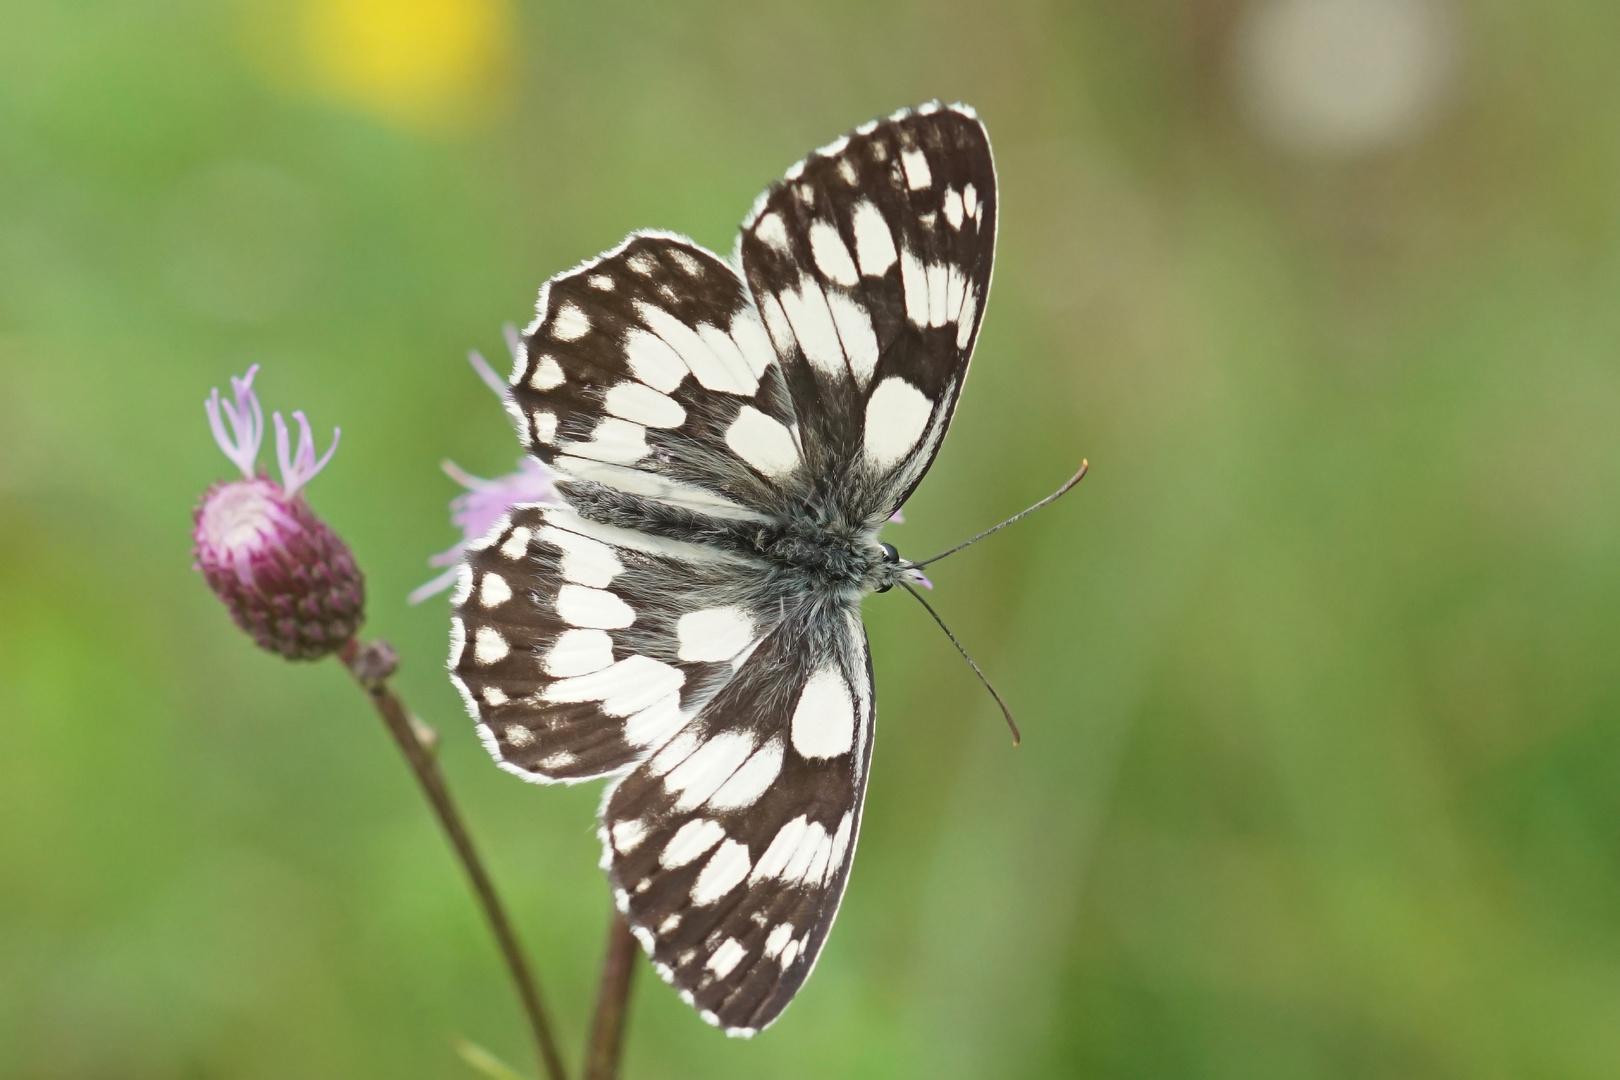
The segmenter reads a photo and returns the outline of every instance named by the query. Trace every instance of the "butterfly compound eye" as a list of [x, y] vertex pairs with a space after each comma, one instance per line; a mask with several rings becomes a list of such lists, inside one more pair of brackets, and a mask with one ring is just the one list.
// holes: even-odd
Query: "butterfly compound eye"
[[900, 560], [897, 549], [891, 544], [880, 542], [880, 546], [883, 550], [885, 562], [896, 563]]

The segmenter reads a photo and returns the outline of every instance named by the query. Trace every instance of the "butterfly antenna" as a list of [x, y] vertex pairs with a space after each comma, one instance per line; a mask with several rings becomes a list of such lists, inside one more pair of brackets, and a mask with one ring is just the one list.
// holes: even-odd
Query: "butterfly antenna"
[[1002, 712], [1013, 737], [1014, 747], [1021, 743], [1021, 734], [1006, 704], [980, 668], [943, 621], [939, 615], [919, 592], [908, 583], [902, 581], [898, 583], [920, 603], [944, 632], [995, 700]]
[[966, 547], [971, 545], [1016, 522], [1037, 510], [1055, 501], [1077, 485], [1085, 476], [1089, 467], [1089, 462], [1083, 459], [1080, 469], [1055, 492], [1010, 518], [970, 538], [935, 556], [919, 561], [910, 563], [910, 566], [919, 568], [938, 561]]

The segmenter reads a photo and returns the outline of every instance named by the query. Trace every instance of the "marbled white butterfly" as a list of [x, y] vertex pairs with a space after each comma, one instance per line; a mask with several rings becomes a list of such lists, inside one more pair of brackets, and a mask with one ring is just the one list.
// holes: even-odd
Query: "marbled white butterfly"
[[647, 230], [545, 284], [511, 379], [508, 406], [524, 446], [559, 474], [564, 505], [522, 505], [468, 553], [456, 595], [450, 668], [501, 767], [540, 783], [612, 777], [600, 811], [600, 839], [614, 898], [663, 979], [728, 1035], [750, 1035], [775, 1020], [811, 972], [837, 911], [856, 846], [873, 736], [872, 670], [859, 608], [863, 596], [922, 579], [878, 534], [931, 466], [958, 400], [990, 288], [997, 213], [995, 174], [987, 134], [971, 108], [934, 103], [861, 125], [793, 166], [757, 200], [728, 260], [681, 236]]

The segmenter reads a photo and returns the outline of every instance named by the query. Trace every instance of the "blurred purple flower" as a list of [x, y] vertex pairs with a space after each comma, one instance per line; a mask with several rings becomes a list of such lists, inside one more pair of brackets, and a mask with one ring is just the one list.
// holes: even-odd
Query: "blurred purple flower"
[[[484, 479], [468, 473], [448, 460], [441, 465], [446, 474], [467, 489], [450, 502], [451, 522], [462, 531], [462, 541], [427, 560], [432, 567], [449, 567], [445, 572], [411, 592], [408, 598], [410, 603], [416, 604], [450, 588], [457, 576], [457, 567], [469, 543], [483, 537], [504, 518], [514, 505], [534, 503], [558, 503], [560, 499], [555, 488], [555, 474], [534, 457], [524, 456], [518, 460], [518, 470], [493, 479]], [[479, 352], [469, 353], [469, 362], [482, 380], [505, 402], [508, 388]], [[515, 327], [509, 324], [504, 329], [504, 337], [516, 363], [521, 355], [521, 341]]]
[[291, 452], [288, 430], [280, 412], [273, 414], [282, 483], [257, 472], [257, 459], [264, 433], [264, 413], [252, 385], [258, 366], [231, 381], [234, 400], [223, 400], [216, 387], [204, 404], [217, 445], [242, 473], [242, 479], [218, 482], [209, 488], [194, 513], [194, 563], [238, 623], [262, 647], [290, 659], [316, 659], [349, 641], [363, 620], [364, 580], [343, 540], [310, 509], [299, 491], [330, 461], [340, 435], [336, 428], [331, 448], [317, 460], [311, 428], [302, 411], [293, 414], [301, 432], [296, 452]]

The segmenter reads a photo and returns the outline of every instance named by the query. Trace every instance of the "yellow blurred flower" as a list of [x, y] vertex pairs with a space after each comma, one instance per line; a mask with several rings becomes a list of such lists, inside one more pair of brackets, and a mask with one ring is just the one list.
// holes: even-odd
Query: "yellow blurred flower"
[[508, 75], [513, 22], [509, 0], [304, 0], [298, 30], [306, 69], [316, 91], [333, 100], [407, 126], [440, 130], [488, 117], [498, 108]]

